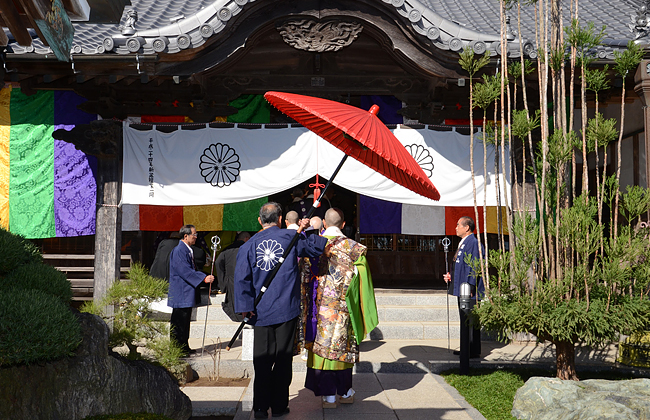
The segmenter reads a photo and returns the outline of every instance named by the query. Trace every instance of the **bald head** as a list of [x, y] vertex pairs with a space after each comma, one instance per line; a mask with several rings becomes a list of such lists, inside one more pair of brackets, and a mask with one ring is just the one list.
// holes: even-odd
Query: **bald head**
[[286, 215], [285, 220], [288, 225], [291, 224], [297, 224], [299, 219], [299, 216], [297, 212], [292, 210], [293, 211], [289, 211]]
[[236, 240], [238, 240], [246, 242], [251, 236], [249, 232], [245, 231], [242, 231], [238, 233], [236, 237]]
[[315, 229], [320, 231], [322, 228], [322, 220], [319, 216], [315, 216], [310, 219], [310, 226]]
[[326, 211], [325, 215], [324, 220], [325, 227], [336, 227], [340, 229], [344, 226], [344, 219], [343, 212], [339, 209], [335, 208], [331, 208]]

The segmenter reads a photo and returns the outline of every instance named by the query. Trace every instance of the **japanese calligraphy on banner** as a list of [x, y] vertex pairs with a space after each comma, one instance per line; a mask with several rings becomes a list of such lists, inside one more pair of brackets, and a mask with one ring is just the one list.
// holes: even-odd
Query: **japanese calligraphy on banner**
[[[125, 122], [124, 131], [123, 204], [183, 205], [225, 204], [251, 200], [270, 195], [292, 188], [316, 175], [329, 178], [344, 155], [342, 152], [305, 128], [299, 127], [275, 129], [210, 128], [187, 130], [179, 129], [170, 133], [164, 133], [154, 129], [142, 131], [132, 128]], [[410, 191], [353, 159], [348, 159], [334, 181], [337, 185], [363, 195], [395, 202], [431, 206], [473, 206], [473, 198], [470, 165], [469, 137], [452, 131], [442, 132], [426, 129], [413, 129], [401, 126], [393, 132], [420, 165], [440, 192], [442, 200], [435, 202]], [[487, 146], [487, 179], [483, 175], [483, 145], [475, 141], [474, 160], [477, 195], [482, 204], [485, 191], [488, 206], [497, 205], [495, 185], [494, 148]], [[508, 173], [500, 183], [502, 192], [510, 188]]]

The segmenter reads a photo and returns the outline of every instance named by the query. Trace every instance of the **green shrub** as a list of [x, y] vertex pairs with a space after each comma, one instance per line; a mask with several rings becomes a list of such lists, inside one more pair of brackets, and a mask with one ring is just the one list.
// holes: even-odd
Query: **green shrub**
[[170, 418], [162, 415], [149, 413], [123, 413], [121, 414], [107, 415], [103, 415], [87, 417], [83, 420], [171, 420]]
[[0, 293], [0, 366], [47, 361], [56, 359], [71, 355], [81, 342], [81, 331], [79, 321], [70, 308], [55, 297], [39, 290], [31, 290], [9, 289]]
[[22, 237], [14, 234], [2, 228], [0, 228], [0, 254], [0, 277], [4, 276], [20, 266], [25, 264], [42, 262], [42, 257], [40, 251], [33, 243]]
[[[168, 282], [150, 276], [147, 269], [141, 264], [134, 264], [127, 274], [128, 281], [120, 281], [113, 283], [102, 300], [98, 302], [93, 301], [85, 302], [80, 311], [90, 313], [100, 316], [114, 327], [109, 339], [109, 345], [119, 353], [132, 360], [144, 359], [164, 367], [180, 382], [184, 380], [187, 363], [182, 360], [182, 349], [174, 342], [169, 339], [169, 323], [155, 320], [152, 316], [151, 306], [152, 302], [165, 296], [168, 289]], [[114, 307], [113, 314], [109, 316], [105, 312], [105, 307]]]
[[19, 288], [25, 290], [30, 289], [39, 290], [59, 298], [63, 303], [68, 304], [72, 298], [72, 291], [71, 284], [67, 279], [65, 274], [53, 267], [40, 263], [30, 263], [32, 264], [23, 265], [10, 272], [6, 277], [0, 279], [0, 289]]

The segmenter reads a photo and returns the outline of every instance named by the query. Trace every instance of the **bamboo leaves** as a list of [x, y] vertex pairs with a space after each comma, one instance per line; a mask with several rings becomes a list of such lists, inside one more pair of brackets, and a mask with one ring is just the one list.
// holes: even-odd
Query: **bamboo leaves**
[[629, 73], [630, 71], [635, 70], [639, 63], [643, 57], [643, 49], [640, 45], [631, 41], [627, 43], [627, 48], [621, 52], [619, 51], [614, 51], [615, 63], [614, 68], [617, 74], [618, 74], [625, 78]]
[[[615, 73], [625, 78], [638, 67], [643, 52], [637, 44], [629, 43], [627, 49], [616, 53], [613, 67], [594, 64], [595, 50], [605, 38], [605, 28], [597, 28], [592, 22], [582, 26], [577, 19], [577, 5], [572, 4], [572, 21], [567, 28], [561, 28], [561, 19], [555, 20], [550, 10], [558, 11], [557, 0], [534, 4], [537, 21], [537, 71], [539, 103], [528, 108], [528, 100], [520, 101], [517, 97], [517, 87], [527, 88], [525, 76], [534, 66], [521, 59], [503, 65], [497, 75], [486, 75], [474, 88], [471, 106], [485, 110], [498, 100], [512, 106], [508, 113], [494, 114], [494, 127], [507, 130], [521, 150], [522, 169], [533, 174], [536, 202], [531, 206], [523, 205], [513, 211], [509, 248], [489, 250], [490, 288], [486, 289], [487, 300], [475, 309], [484, 327], [497, 331], [503, 338], [522, 331], [534, 334], [541, 340], [549, 339], [557, 345], [557, 374], [564, 379], [576, 379], [574, 356], [570, 351], [575, 343], [590, 345], [603, 344], [643, 327], [650, 317], [650, 232], [640, 220], [650, 209], [650, 191], [636, 185], [622, 194], [619, 186], [621, 177], [620, 148], [624, 127], [625, 79], [621, 90], [621, 118], [605, 118], [599, 110], [601, 96], [609, 99], [619, 96], [611, 82]], [[460, 63], [473, 78], [483, 66], [471, 52], [464, 51]], [[608, 175], [608, 145], [618, 140], [616, 175]], [[490, 127], [484, 138], [497, 145], [502, 138]], [[596, 104], [596, 112], [588, 119], [587, 103]], [[574, 96], [574, 74], [579, 76], [580, 91]], [[571, 178], [570, 170], [582, 179], [582, 188]], [[580, 128], [576, 130], [573, 123], [577, 112]], [[625, 222], [618, 224], [619, 207]], [[514, 95], [510, 95], [509, 82], [514, 84]], [[499, 79], [508, 81], [506, 86], [500, 86]], [[553, 33], [553, 42], [548, 42], [549, 32]], [[497, 98], [496, 90], [507, 95]], [[509, 78], [501, 77], [505, 71], [511, 74]], [[543, 26], [550, 20], [552, 27]]]
[[484, 55], [479, 58], [477, 58], [472, 48], [465, 48], [460, 54], [459, 63], [462, 68], [470, 75], [470, 79], [472, 79], [476, 73], [484, 67], [489, 63], [489, 56]]

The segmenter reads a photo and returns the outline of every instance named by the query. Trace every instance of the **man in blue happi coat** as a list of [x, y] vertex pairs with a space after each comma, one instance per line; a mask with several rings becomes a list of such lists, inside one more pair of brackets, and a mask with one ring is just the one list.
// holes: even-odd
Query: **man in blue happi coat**
[[[305, 236], [288, 229], [282, 229], [282, 207], [277, 203], [271, 202], [264, 205], [260, 210], [258, 220], [263, 229], [240, 247], [237, 257], [234, 284], [235, 296], [235, 311], [250, 318], [250, 324], [254, 326], [254, 337], [253, 360], [255, 372], [253, 406], [256, 418], [267, 418], [270, 407], [274, 418], [288, 413], [289, 389], [292, 378], [292, 362], [296, 330], [300, 308], [300, 291], [298, 257], [316, 257], [322, 253], [328, 240], [317, 235]], [[300, 234], [297, 244], [288, 255], [258, 305], [254, 307], [254, 301], [270, 273], [274, 268], [296, 234]], [[301, 230], [309, 225], [309, 219], [302, 219], [300, 223]]]
[[[470, 266], [465, 261], [466, 255], [470, 255], [472, 259], [479, 259], [479, 242], [474, 234], [475, 226], [473, 219], [467, 216], [463, 216], [458, 221], [456, 227], [456, 235], [461, 238], [452, 266], [452, 273], [445, 273], [444, 278], [445, 282], [453, 281], [450, 293], [455, 296], [460, 297], [460, 285], [465, 282], [469, 283], [471, 287], [471, 295], [475, 300], [477, 292], [479, 300], [484, 294], [484, 285], [481, 276], [477, 277]], [[480, 326], [477, 321], [475, 324], [469, 323], [472, 328], [469, 339], [470, 345], [470, 358], [479, 358], [481, 353], [480, 332]], [[461, 322], [465, 321], [465, 315], [460, 309], [460, 299], [459, 301], [459, 310], [461, 317]], [[453, 354], [461, 354], [457, 350]]]
[[203, 282], [210, 283], [214, 282], [214, 277], [199, 271], [195, 265], [192, 246], [196, 242], [197, 234], [195, 226], [191, 225], [184, 225], [179, 232], [181, 239], [178, 244], [171, 252], [169, 259], [169, 279], [168, 306], [173, 308], [170, 321], [171, 337], [182, 347], [185, 356], [192, 352], [189, 347], [190, 326], [192, 309], [196, 304], [196, 294], [198, 286]]

